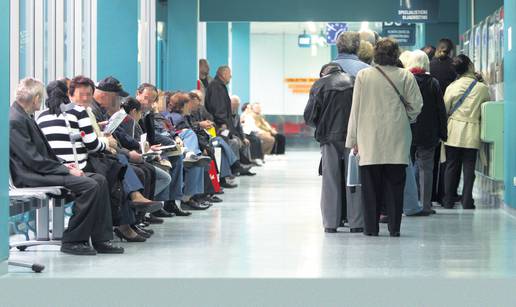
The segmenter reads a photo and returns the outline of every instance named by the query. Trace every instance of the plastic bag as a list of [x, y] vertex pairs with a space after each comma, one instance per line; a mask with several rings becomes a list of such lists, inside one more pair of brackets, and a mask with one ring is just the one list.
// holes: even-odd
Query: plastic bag
[[350, 154], [348, 158], [347, 173], [346, 183], [348, 187], [357, 187], [361, 186], [361, 184], [359, 172], [359, 157], [358, 155], [354, 155], [351, 151]]

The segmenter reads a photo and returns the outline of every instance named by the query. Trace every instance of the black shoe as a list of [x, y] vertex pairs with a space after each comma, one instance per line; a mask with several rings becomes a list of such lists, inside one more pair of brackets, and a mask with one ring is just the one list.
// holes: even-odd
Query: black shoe
[[150, 215], [149, 217], [145, 217], [145, 220], [151, 224], [161, 224], [165, 221], [161, 218], [160, 218]]
[[61, 252], [74, 255], [96, 255], [97, 251], [93, 248], [90, 246], [88, 242], [76, 242], [72, 243], [62, 243], [61, 248]]
[[183, 209], [179, 208], [175, 202], [176, 201], [169, 201], [165, 203], [165, 209], [166, 211], [174, 213], [177, 216], [190, 216], [191, 214], [191, 212], [182, 210]]
[[135, 211], [140, 212], [152, 213], [160, 210], [163, 206], [163, 202], [159, 201], [143, 202], [139, 202], [129, 201], [128, 203], [129, 207], [134, 209]]
[[448, 209], [454, 209], [454, 203], [443, 203], [443, 208]]
[[204, 205], [196, 202], [192, 200], [190, 200], [186, 202], [181, 202], [181, 209], [186, 210], [205, 210], [209, 208], [211, 206]]
[[461, 202], [463, 197], [461, 196], [463, 195], [456, 195], [452, 197], [452, 201], [456, 203], [457, 202]]
[[209, 199], [209, 202], [214, 203], [219, 203], [224, 201], [220, 198], [214, 195], [215, 196], [211, 196]]
[[363, 232], [364, 235], [369, 236], [378, 236], [378, 232]]
[[97, 253], [108, 254], [123, 254], [124, 252], [124, 248], [116, 246], [110, 241], [106, 241], [102, 242], [97, 242], [93, 243], [93, 246], [97, 252]]
[[350, 228], [350, 233], [360, 233], [364, 231], [364, 229], [362, 228]]
[[217, 195], [221, 195], [225, 193], [223, 188], [221, 187], [219, 192], [216, 192], [213, 194]]
[[222, 181], [221, 181], [220, 185], [221, 187], [230, 189], [238, 187], [238, 185], [233, 183], [228, 183], [228, 182], [224, 180]]
[[118, 229], [116, 227], [114, 230], [115, 235], [120, 239], [120, 241], [135, 242], [145, 242], [146, 240], [146, 238], [138, 234], [134, 237], [131, 237], [133, 238], [127, 236]]
[[152, 216], [160, 218], [169, 218], [174, 216], [174, 214], [167, 211], [163, 209], [159, 209], [161, 210], [151, 213]]
[[409, 215], [405, 215], [408, 217], [415, 217], [424, 216], [428, 216], [432, 214], [430, 211], [423, 210], [415, 214]]
[[400, 232], [390, 232], [390, 236], [393, 237], [400, 237]]
[[476, 209], [476, 206], [475, 205], [472, 205], [468, 206], [463, 206], [463, 209], [468, 210], [472, 210]]
[[138, 227], [139, 226], [134, 225], [130, 225], [131, 229], [135, 232], [140, 236], [146, 239], [150, 238], [153, 234], [153, 233], [148, 232], [148, 231]]
[[337, 229], [335, 228], [325, 228], [324, 231], [326, 233], [337, 233]]
[[254, 173], [248, 170], [244, 171], [240, 171], [239, 173], [239, 176], [254, 176], [257, 174], [255, 173]]

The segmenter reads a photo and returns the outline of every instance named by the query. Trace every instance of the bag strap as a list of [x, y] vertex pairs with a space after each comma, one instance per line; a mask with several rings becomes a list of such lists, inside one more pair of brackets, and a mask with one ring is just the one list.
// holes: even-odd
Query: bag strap
[[474, 87], [477, 83], [479, 81], [475, 80], [469, 85], [469, 86], [461, 97], [457, 102], [456, 104], [451, 107], [449, 113], [448, 112], [448, 117], [450, 117], [464, 102], [467, 97], [471, 92]]
[[388, 76], [380, 67], [376, 66], [375, 67], [385, 78], [395, 91], [399, 97], [406, 109], [411, 109], [411, 108], [404, 96], [403, 96], [393, 82]]

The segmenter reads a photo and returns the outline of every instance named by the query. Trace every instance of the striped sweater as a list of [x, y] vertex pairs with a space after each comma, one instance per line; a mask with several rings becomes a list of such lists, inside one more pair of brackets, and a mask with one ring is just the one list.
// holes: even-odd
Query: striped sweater
[[[88, 152], [100, 152], [106, 149], [105, 144], [98, 139], [93, 128], [89, 117], [85, 108], [77, 105], [67, 112], [67, 118], [70, 124], [71, 134], [81, 134], [81, 139], [75, 142], [77, 154], [77, 159], [79, 163], [79, 168], [82, 169], [86, 167], [88, 156]], [[50, 114], [48, 109], [41, 112], [38, 116], [36, 121], [56, 155], [65, 161], [65, 164], [75, 163], [71, 139], [70, 138], [70, 132], [65, 122], [63, 113], [58, 116], [54, 114]]]

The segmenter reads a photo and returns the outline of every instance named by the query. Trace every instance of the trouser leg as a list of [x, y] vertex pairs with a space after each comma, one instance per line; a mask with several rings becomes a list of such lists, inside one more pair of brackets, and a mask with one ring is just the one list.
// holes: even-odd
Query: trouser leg
[[172, 179], [169, 173], [158, 167], [154, 166], [154, 168], [156, 176], [156, 182], [155, 186], [154, 195], [158, 195], [163, 191], [168, 188], [172, 180]]
[[413, 215], [418, 213], [422, 211], [423, 209], [418, 199], [418, 193], [417, 188], [414, 171], [414, 166], [410, 165], [405, 168], [406, 178], [404, 189], [403, 212], [407, 215]]
[[85, 177], [66, 176], [64, 182], [64, 186], [72, 191], [76, 196], [73, 208], [73, 213], [68, 223], [68, 227], [63, 234], [62, 242], [74, 242], [87, 241], [91, 237], [93, 242], [107, 241], [113, 239], [112, 230], [112, 226], [111, 209], [107, 182], [104, 176], [92, 173], [86, 173]]
[[475, 178], [475, 166], [477, 158], [477, 154], [478, 150], [476, 149], [463, 149], [463, 157], [462, 161], [463, 169], [463, 196], [462, 203], [464, 208], [469, 208], [473, 207], [474, 203], [473, 194], [473, 190]]
[[185, 169], [184, 180], [184, 187], [183, 194], [187, 196], [191, 196], [204, 193], [204, 177], [203, 173], [204, 169], [203, 167], [191, 167]]
[[324, 228], [338, 228], [341, 222], [342, 196], [342, 174], [341, 170], [342, 164], [342, 153], [339, 153], [337, 147], [331, 143], [321, 145], [322, 161], [322, 179], [321, 202], [320, 204]]
[[200, 156], [201, 152], [197, 135], [190, 129], [184, 129], [179, 135], [182, 140], [185, 147], [187, 151], [193, 152], [195, 154]]
[[[454, 198], [457, 192], [457, 188], [459, 183], [460, 177], [456, 174], [458, 173], [460, 174], [461, 161], [460, 163], [461, 155], [461, 149], [456, 147], [446, 146], [446, 156], [447, 158], [446, 163], [445, 178], [444, 182], [445, 188], [445, 193], [443, 203], [443, 205], [448, 206], [453, 206], [454, 202]], [[456, 179], [459, 178], [459, 180]]]
[[156, 196], [156, 200], [163, 201], [176, 200], [180, 200], [183, 196], [182, 190], [183, 190], [183, 156], [178, 156], [176, 157], [170, 157], [169, 160], [172, 166], [170, 170], [169, 169], [169, 174], [171, 178], [171, 182], [169, 185], [168, 189], [163, 190], [160, 194]]
[[259, 134], [258, 132], [258, 137], [259, 137], [262, 143], [262, 151], [263, 155], [267, 154], [271, 154], [275, 141], [274, 137], [268, 133], [264, 132], [260, 132]]
[[362, 200], [364, 220], [364, 232], [369, 233], [379, 233], [379, 222], [381, 207], [383, 200], [383, 193], [381, 173], [381, 166], [378, 165], [360, 166], [360, 172], [362, 187]]
[[419, 182], [420, 200], [423, 205], [423, 209], [427, 211], [431, 210], [432, 204], [432, 195], [433, 173], [435, 149], [434, 146], [430, 148], [418, 148], [416, 152], [416, 159], [418, 164], [419, 174]]
[[385, 186], [384, 190], [389, 220], [388, 227], [390, 232], [399, 232], [400, 230], [403, 208], [404, 191], [406, 179], [406, 171], [407, 165], [384, 165], [382, 169], [382, 175], [384, 178]]

